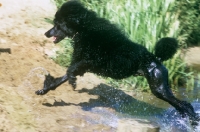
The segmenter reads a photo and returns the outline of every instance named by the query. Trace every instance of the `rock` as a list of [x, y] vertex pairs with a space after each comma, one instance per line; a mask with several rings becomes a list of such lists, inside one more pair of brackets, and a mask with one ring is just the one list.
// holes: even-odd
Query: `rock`
[[132, 119], [122, 119], [124, 120], [119, 120], [118, 125], [117, 132], [159, 132], [160, 128], [159, 127], [156, 123], [148, 121], [148, 120]]
[[196, 70], [200, 71], [200, 59], [199, 54], [200, 56], [199, 52], [200, 54], [200, 47], [191, 47], [193, 48], [188, 48], [185, 54], [184, 55], [184, 59], [187, 64], [192, 67]]

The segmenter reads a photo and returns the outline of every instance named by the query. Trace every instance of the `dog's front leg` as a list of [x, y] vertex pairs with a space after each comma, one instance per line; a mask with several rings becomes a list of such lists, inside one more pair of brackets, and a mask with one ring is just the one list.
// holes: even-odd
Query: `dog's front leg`
[[76, 88], [76, 76], [80, 75], [81, 76], [90, 69], [90, 67], [92, 63], [92, 61], [80, 60], [82, 61], [80, 61], [76, 63], [70, 64], [72, 65], [68, 68], [67, 73], [69, 84], [71, 84], [74, 89]]
[[144, 74], [148, 82], [152, 92], [155, 96], [165, 101], [166, 101], [178, 110], [183, 116], [188, 115], [191, 121], [192, 125], [198, 125], [196, 124], [200, 121], [200, 117], [195, 112], [191, 104], [185, 101], [182, 101], [176, 98], [173, 94], [168, 83], [168, 72], [167, 70], [161, 63], [157, 62], [151, 62], [151, 64], [145, 66], [144, 70], [143, 68]]
[[69, 81], [69, 84], [71, 84], [75, 90], [76, 86], [76, 76], [78, 75], [82, 75], [87, 71], [89, 67], [90, 61], [80, 61], [80, 62], [72, 64], [71, 65], [68, 69], [67, 72], [67, 74], [61, 77], [55, 78], [53, 77], [49, 74], [45, 76], [45, 79], [43, 89], [39, 90], [38, 89], [35, 93], [38, 95], [43, 95], [47, 93], [47, 92], [51, 90], [55, 90], [58, 86], [67, 81]]
[[37, 95], [43, 95], [47, 93], [47, 92], [51, 90], [55, 90], [58, 86], [67, 81], [68, 79], [67, 75], [61, 76], [63, 77], [55, 78], [53, 77], [49, 74], [45, 76], [45, 79], [43, 89], [39, 90], [35, 92]]

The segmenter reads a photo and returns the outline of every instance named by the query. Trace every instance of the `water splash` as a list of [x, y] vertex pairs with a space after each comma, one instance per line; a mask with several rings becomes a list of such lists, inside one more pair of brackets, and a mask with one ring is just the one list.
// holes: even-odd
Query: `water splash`
[[27, 79], [32, 77], [35, 76], [40, 78], [44, 78], [45, 77], [43, 76], [48, 74], [48, 72], [45, 68], [41, 67], [37, 67], [32, 69], [31, 69], [26, 78], [27, 78]]
[[[177, 112], [174, 108], [169, 108], [161, 115], [157, 115], [159, 116], [155, 117], [161, 129], [160, 132], [170, 132], [168, 131], [173, 132], [200, 132], [200, 124], [194, 128], [191, 126], [188, 118], [182, 118], [180, 114], [178, 113]], [[200, 113], [200, 103], [192, 103], [192, 104], [194, 108], [197, 113]]]
[[[25, 100], [28, 104], [30, 100], [31, 102], [35, 97], [33, 96], [35, 96], [34, 92], [37, 90], [42, 88], [43, 86], [43, 84], [45, 77], [46, 74], [47, 76], [48, 72], [45, 68], [41, 67], [37, 67], [32, 69], [31, 69], [29, 73], [24, 78], [22, 84], [17, 88], [17, 90], [18, 88], [17, 93], [24, 98], [24, 102]], [[31, 89], [31, 93], [30, 91]]]
[[24, 81], [23, 84], [24, 86], [33, 89], [31, 90], [36, 90], [35, 86], [33, 85], [37, 82], [38, 83], [40, 79], [40, 81], [44, 81], [45, 77], [45, 75], [47, 75], [49, 73], [45, 68], [41, 67], [37, 67], [32, 69], [31, 69], [27, 76], [26, 76]]
[[[88, 110], [92, 113], [98, 115], [98, 119], [93, 116], [87, 116], [83, 118], [92, 124], [103, 124], [112, 127], [116, 129], [118, 128], [118, 123], [120, 120], [137, 119], [143, 119], [151, 121], [159, 125], [160, 127], [160, 132], [200, 132], [200, 124], [194, 128], [190, 125], [189, 118], [182, 118], [182, 116], [173, 108], [172, 107], [167, 109], [161, 113], [157, 114], [158, 115], [152, 114], [147, 114], [145, 113], [149, 111], [142, 112], [146, 114], [144, 116], [142, 116], [140, 111], [137, 111], [138, 115], [137, 114], [133, 115], [130, 115], [125, 113], [121, 113], [111, 110], [106, 107], [95, 107]], [[199, 115], [200, 113], [200, 103], [198, 102], [192, 103], [192, 104], [195, 110]]]
[[99, 107], [95, 107], [97, 108], [93, 108], [92, 107], [91, 112], [96, 114], [101, 113], [101, 115], [103, 115], [98, 122], [99, 122], [100, 120], [101, 124], [104, 124], [115, 128], [117, 125], [119, 118], [114, 112], [108, 109], [103, 108]]

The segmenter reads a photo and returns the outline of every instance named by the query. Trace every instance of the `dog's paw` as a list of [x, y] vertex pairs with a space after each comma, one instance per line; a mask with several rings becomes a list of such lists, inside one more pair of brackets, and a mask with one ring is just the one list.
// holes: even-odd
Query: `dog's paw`
[[200, 121], [200, 117], [197, 113], [196, 116], [192, 119], [190, 119], [190, 122], [192, 126], [196, 126], [199, 125]]
[[75, 90], [76, 87], [76, 82], [77, 78], [73, 76], [70, 76], [69, 81], [69, 85], [70, 83]]
[[39, 95], [43, 95], [46, 94], [50, 89], [51, 91], [52, 86], [51, 88], [51, 84], [53, 84], [55, 79], [54, 80], [54, 76], [53, 78], [50, 74], [46, 75], [45, 76], [45, 77], [43, 89], [39, 90], [36, 91], [35, 94]]
[[49, 91], [42, 89], [40, 90], [35, 91], [35, 94], [39, 95], [43, 95], [47, 93]]

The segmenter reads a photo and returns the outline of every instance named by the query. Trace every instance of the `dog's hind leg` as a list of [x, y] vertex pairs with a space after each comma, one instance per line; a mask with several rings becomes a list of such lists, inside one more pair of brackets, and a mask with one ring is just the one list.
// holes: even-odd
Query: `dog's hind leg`
[[39, 90], [35, 92], [37, 95], [43, 95], [47, 93], [47, 92], [51, 90], [55, 90], [58, 86], [67, 81], [68, 79], [67, 75], [61, 76], [63, 77], [55, 78], [53, 77], [49, 74], [45, 76], [45, 79], [43, 89]]
[[200, 117], [195, 112], [191, 104], [185, 101], [182, 101], [176, 98], [173, 94], [168, 83], [168, 72], [167, 70], [161, 63], [157, 62], [151, 62], [151, 64], [150, 64], [143, 69], [144, 75], [146, 78], [148, 82], [152, 92], [155, 96], [169, 103], [170, 104], [184, 116], [188, 115], [190, 119], [192, 125], [197, 125], [200, 120]]

